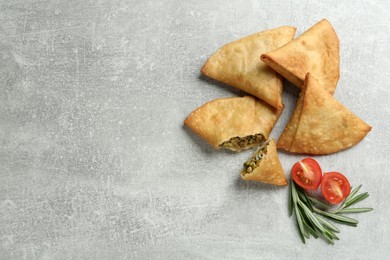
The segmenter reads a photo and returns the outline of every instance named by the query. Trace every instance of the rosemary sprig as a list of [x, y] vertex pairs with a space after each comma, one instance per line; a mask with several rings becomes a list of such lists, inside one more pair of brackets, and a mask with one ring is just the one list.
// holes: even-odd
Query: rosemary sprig
[[[339, 233], [340, 231], [337, 227], [325, 219], [325, 218], [333, 221], [339, 223], [351, 226], [357, 226], [358, 221], [352, 218], [341, 215], [347, 213], [360, 213], [374, 210], [371, 208], [348, 208], [351, 206], [365, 199], [369, 196], [367, 192], [359, 194], [356, 193], [361, 189], [361, 185], [351, 191], [350, 195], [346, 198], [340, 207], [336, 210], [330, 211], [328, 205], [318, 200], [307, 195], [302, 188], [295, 184], [295, 183], [291, 178], [290, 183], [289, 206], [289, 215], [291, 216], [295, 213], [297, 223], [300, 236], [303, 243], [312, 236], [315, 238], [321, 237], [329, 243], [334, 245], [334, 240], [339, 240], [338, 236], [334, 233]], [[324, 210], [319, 208], [315, 205], [319, 205], [323, 208], [327, 208]]]

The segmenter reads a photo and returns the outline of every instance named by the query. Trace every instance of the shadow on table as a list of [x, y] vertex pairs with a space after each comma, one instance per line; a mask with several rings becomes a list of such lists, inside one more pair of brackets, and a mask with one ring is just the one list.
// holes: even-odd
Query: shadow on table
[[286, 80], [284, 80], [283, 83], [283, 93], [288, 93], [286, 94], [291, 95], [293, 96], [298, 97], [300, 92], [300, 89], [288, 81]]
[[239, 176], [238, 176], [235, 181], [234, 184], [234, 188], [236, 191], [251, 190], [279, 190], [284, 189], [287, 187], [285, 186], [277, 186], [269, 184], [258, 182], [252, 181], [248, 181], [244, 180]]

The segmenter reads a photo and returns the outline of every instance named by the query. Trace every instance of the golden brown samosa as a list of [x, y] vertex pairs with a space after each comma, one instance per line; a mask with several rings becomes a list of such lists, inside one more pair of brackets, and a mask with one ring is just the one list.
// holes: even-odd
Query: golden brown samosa
[[282, 46], [292, 40], [295, 34], [296, 28], [288, 26], [283, 26], [274, 29], [261, 32], [248, 36], [225, 45], [210, 57], [204, 65], [201, 70], [204, 75], [244, 91], [264, 101], [270, 105], [278, 109], [282, 109], [282, 80], [280, 76], [263, 62], [258, 58], [261, 54]]
[[371, 130], [370, 126], [340, 103], [329, 93], [325, 91], [315, 78], [308, 73], [305, 79], [302, 90], [297, 103], [301, 102], [301, 106], [296, 106], [292, 116], [283, 133], [278, 141], [278, 147], [293, 153], [318, 154], [328, 154], [337, 152], [348, 148], [360, 142], [367, 134]]
[[287, 186], [287, 180], [284, 172], [278, 157], [275, 142], [272, 138], [270, 141], [263, 144], [253, 155], [250, 160], [246, 161], [244, 164], [244, 168], [241, 172], [242, 179], [255, 181], [281, 186]]
[[287, 44], [281, 47], [261, 55], [260, 59], [296, 86], [301, 88], [307, 72], [311, 73], [328, 92], [333, 94], [340, 76], [339, 59], [340, 61], [339, 50], [339, 39], [334, 29], [327, 19], [323, 19], [299, 36]]
[[243, 97], [223, 98], [211, 101], [203, 105], [194, 111], [185, 119], [184, 124], [186, 125], [216, 149], [225, 148], [234, 151], [241, 151], [253, 147], [258, 146], [266, 140], [280, 115], [283, 110], [277, 110], [265, 103], [250, 96]]

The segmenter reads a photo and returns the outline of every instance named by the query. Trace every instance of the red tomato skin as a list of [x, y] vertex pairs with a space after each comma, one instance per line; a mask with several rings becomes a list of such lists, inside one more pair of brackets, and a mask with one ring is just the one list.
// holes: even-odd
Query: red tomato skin
[[[293, 165], [292, 170], [292, 177], [295, 183], [301, 187], [306, 190], [317, 190], [320, 184], [321, 184], [322, 176], [322, 171], [320, 166], [317, 161], [312, 158], [305, 158], [298, 162]], [[306, 180], [307, 178], [307, 182], [305, 182]]]
[[326, 172], [328, 173], [324, 173], [321, 184], [321, 190], [322, 194], [326, 200], [327, 201], [331, 204], [335, 205], [340, 203], [345, 200], [345, 199], [350, 193], [351, 189], [350, 184], [347, 178], [342, 174], [338, 172]]

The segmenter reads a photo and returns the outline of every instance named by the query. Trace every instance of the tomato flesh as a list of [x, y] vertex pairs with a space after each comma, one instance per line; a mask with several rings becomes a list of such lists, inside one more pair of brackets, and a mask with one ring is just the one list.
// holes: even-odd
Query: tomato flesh
[[310, 158], [306, 158], [294, 164], [292, 168], [292, 177], [295, 183], [299, 185], [301, 187], [307, 190], [317, 190], [317, 189], [321, 183], [322, 177], [322, 171], [318, 163], [314, 159]]
[[349, 195], [351, 188], [350, 189], [350, 184], [346, 177], [340, 173], [338, 172], [327, 172], [329, 173], [324, 173], [324, 175], [322, 179], [322, 184], [321, 190], [324, 197], [329, 203], [333, 204], [337, 204], [341, 202]]

